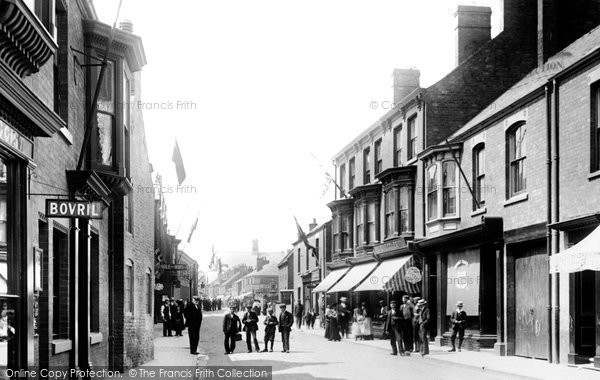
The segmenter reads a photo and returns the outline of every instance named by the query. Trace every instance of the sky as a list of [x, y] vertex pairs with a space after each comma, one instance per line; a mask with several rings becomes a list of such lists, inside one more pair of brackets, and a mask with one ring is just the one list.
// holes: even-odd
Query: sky
[[[210, 263], [212, 246], [225, 263], [231, 265], [240, 260], [252, 262], [252, 239], [258, 239], [261, 252], [285, 252], [297, 238], [294, 215], [306, 232], [313, 218], [320, 224], [332, 218], [327, 203], [334, 199], [333, 184], [326, 188], [325, 171], [334, 174], [332, 158], [347, 144], [389, 110], [371, 107], [371, 102], [392, 102], [392, 73], [394, 68], [415, 68], [421, 71], [421, 87], [432, 85], [455, 67], [455, 14], [458, 4], [492, 6], [492, 36], [498, 33], [500, 22], [499, 0], [461, 1], [452, 0], [396, 1], [312, 0], [215, 0], [123, 0], [119, 20], [132, 20], [135, 34], [142, 37], [148, 63], [142, 70], [142, 104], [149, 157], [155, 172], [163, 176], [170, 232], [185, 241], [196, 217], [199, 222], [190, 243], [181, 247], [205, 269]], [[113, 25], [119, 0], [94, 0], [100, 21]], [[175, 140], [180, 148], [188, 177], [179, 189], [172, 157]]]

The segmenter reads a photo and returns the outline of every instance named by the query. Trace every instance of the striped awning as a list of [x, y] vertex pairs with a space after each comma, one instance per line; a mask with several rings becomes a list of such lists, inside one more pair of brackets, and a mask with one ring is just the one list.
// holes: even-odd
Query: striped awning
[[[411, 256], [402, 257], [401, 259], [405, 259], [402, 265], [396, 270], [394, 274], [390, 276], [383, 286], [383, 290], [388, 291], [402, 291], [411, 294], [421, 294], [422, 274], [421, 270], [417, 264], [415, 257], [411, 255]], [[401, 262], [399, 260], [395, 263]]]
[[378, 264], [376, 261], [367, 263], [356, 265], [351, 268], [347, 275], [342, 278], [336, 285], [327, 291], [327, 293], [344, 292], [350, 291], [359, 284], [364, 281], [375, 268]]
[[413, 257], [409, 254], [408, 256], [398, 257], [382, 261], [381, 263], [370, 276], [361, 283], [354, 291], [385, 291], [385, 286], [390, 279]]

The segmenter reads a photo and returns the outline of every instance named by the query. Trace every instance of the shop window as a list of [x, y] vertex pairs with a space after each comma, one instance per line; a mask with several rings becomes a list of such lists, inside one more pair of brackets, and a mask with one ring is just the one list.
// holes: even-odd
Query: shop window
[[408, 158], [409, 160], [416, 156], [417, 143], [416, 128], [416, 115], [408, 120], [407, 136], [408, 154]]
[[395, 128], [393, 133], [394, 153], [394, 166], [397, 167], [402, 166], [402, 160], [401, 156], [402, 156], [401, 134], [401, 130], [402, 130], [401, 126], [396, 128]]
[[474, 210], [485, 205], [485, 148], [484, 144], [478, 144], [473, 150], [473, 179], [475, 200], [473, 203], [473, 208]]
[[126, 262], [125, 269], [124, 293], [125, 298], [124, 309], [126, 313], [134, 313], [134, 284], [135, 280], [134, 275], [134, 264], [132, 260], [128, 259]]
[[370, 149], [369, 147], [363, 150], [363, 184], [370, 184], [371, 164], [370, 153]]
[[526, 124], [522, 123], [518, 123], [518, 124], [510, 128], [507, 133], [507, 153], [508, 163], [507, 161], [508, 192], [507, 197], [509, 198], [525, 191], [526, 189], [525, 165], [526, 155]]
[[375, 142], [374, 147], [374, 151], [375, 171], [375, 175], [379, 174], [382, 170], [383, 165], [382, 161], [381, 150], [382, 139], [380, 139]]
[[349, 160], [349, 188], [350, 190], [354, 188], [355, 184], [355, 159], [354, 157]]
[[341, 194], [340, 195], [341, 197], [345, 197], [346, 181], [346, 168], [345, 164], [342, 164], [340, 167], [339, 182], [340, 190]]
[[591, 129], [591, 172], [600, 171], [600, 84], [595, 84], [592, 88], [592, 108], [591, 106], [592, 113], [591, 118], [592, 122]]
[[100, 264], [99, 241], [99, 238], [97, 233], [92, 232], [90, 242], [91, 249], [90, 254], [90, 331], [95, 332], [100, 332]]
[[152, 303], [153, 290], [152, 281], [152, 272], [150, 268], [147, 268], [146, 271], [146, 304], [147, 308], [146, 311], [148, 315], [152, 315], [153, 304]]
[[68, 337], [69, 327], [69, 307], [70, 303], [69, 284], [69, 275], [70, 265], [69, 258], [68, 237], [66, 231], [64, 231], [54, 228], [53, 233], [53, 283], [52, 290], [53, 312], [53, 339], [62, 339]]
[[443, 191], [443, 217], [451, 216], [455, 216], [457, 213], [457, 188], [456, 184], [457, 174], [457, 166], [455, 162], [451, 161], [446, 161], [442, 163]]
[[438, 218], [438, 168], [437, 164], [432, 164], [427, 170], [427, 214], [428, 220], [433, 220]]

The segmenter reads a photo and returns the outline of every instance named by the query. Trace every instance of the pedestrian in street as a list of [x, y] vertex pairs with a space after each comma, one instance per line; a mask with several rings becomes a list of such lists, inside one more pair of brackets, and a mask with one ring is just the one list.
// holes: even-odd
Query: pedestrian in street
[[412, 326], [414, 314], [414, 307], [408, 295], [405, 295], [402, 297], [403, 303], [401, 306], [402, 322], [402, 330], [403, 342], [406, 353], [413, 350], [413, 335]]
[[182, 311], [180, 307], [173, 296], [172, 296], [169, 308], [170, 308], [171, 320], [171, 324], [170, 329], [175, 331], [175, 336], [182, 336], [181, 331], [181, 324], [183, 316], [182, 315]]
[[257, 314], [253, 308], [249, 304], [242, 320], [243, 329], [246, 333], [246, 341], [248, 350], [248, 354], [252, 352], [252, 342], [253, 340], [256, 352], [259, 352], [260, 350], [257, 338], [256, 333], [258, 329], [258, 324], [259, 318]]
[[429, 355], [429, 348], [428, 341], [429, 343], [428, 332], [429, 322], [430, 316], [429, 309], [427, 305], [427, 301], [422, 299], [418, 301], [419, 309], [420, 307], [419, 321], [420, 343], [420, 350], [421, 356]]
[[349, 326], [351, 318], [351, 313], [348, 305], [347, 304], [347, 297], [340, 297], [340, 303], [337, 309], [338, 322], [340, 331], [340, 335], [343, 337], [348, 338], [349, 332]]
[[165, 300], [162, 305], [161, 308], [161, 313], [163, 324], [163, 336], [172, 336], [171, 328], [171, 323], [170, 304], [169, 300]]
[[267, 315], [264, 322], [265, 326], [265, 333], [264, 337], [265, 347], [261, 352], [268, 352], [268, 344], [270, 341], [270, 352], [273, 352], [273, 348], [275, 335], [276, 331], [276, 327], [278, 323], [277, 317], [274, 316], [274, 310], [271, 308], [267, 308]]
[[413, 341], [413, 350], [412, 352], [416, 353], [420, 352], [420, 346], [421, 348], [420, 339], [419, 323], [420, 313], [421, 308], [418, 303], [421, 297], [413, 297], [412, 302], [414, 306], [413, 313], [412, 331]]
[[362, 315], [360, 307], [357, 306], [353, 311], [353, 319], [351, 327], [351, 331], [353, 336], [355, 337], [355, 341], [361, 339], [359, 340], [363, 340], [363, 336], [362, 338], [364, 327], [363, 329], [364, 318]]
[[294, 307], [294, 315], [296, 322], [296, 327], [299, 331], [301, 329], [303, 314], [304, 316], [304, 307], [299, 299], [298, 301], [297, 299], [297, 303]]
[[385, 322], [387, 318], [387, 316], [389, 309], [385, 304], [385, 301], [381, 300], [379, 302], [379, 315], [377, 315], [377, 318], [381, 321]]
[[371, 340], [373, 339], [372, 330], [372, 319], [369, 317], [367, 304], [365, 302], [361, 303], [361, 314], [364, 319], [363, 324], [363, 328], [362, 335], [363, 339]]
[[387, 316], [386, 322], [384, 326], [384, 330], [389, 334], [390, 343], [392, 347], [392, 351], [391, 355], [397, 355], [404, 356], [404, 351], [402, 333], [402, 315], [400, 311], [397, 307], [397, 303], [394, 299], [390, 304], [390, 309]]
[[314, 329], [314, 325], [316, 317], [314, 312], [311, 310], [310, 310], [306, 312], [304, 319], [305, 325], [307, 329]]
[[449, 350], [449, 352], [456, 352], [456, 347], [455, 343], [457, 335], [459, 340], [458, 347], [458, 352], [461, 352], [461, 348], [463, 343], [467, 318], [467, 313], [463, 309], [463, 302], [459, 301], [456, 305], [456, 309], [452, 312], [450, 320], [452, 324], [453, 331], [451, 337], [452, 349]]
[[286, 310], [286, 305], [281, 303], [280, 307], [281, 311], [279, 318], [279, 330], [281, 334], [282, 338], [283, 346], [283, 352], [289, 353], [289, 343], [291, 328], [293, 326], [294, 322], [292, 314]]
[[254, 300], [254, 302], [252, 306], [253, 311], [255, 312], [257, 316], [260, 314], [261, 306], [261, 302], [258, 300]]
[[234, 352], [236, 346], [236, 342], [235, 338], [237, 333], [241, 331], [241, 322], [239, 318], [235, 313], [234, 307], [230, 307], [229, 312], [224, 317], [223, 322], [224, 342], [225, 354], [230, 354]]
[[179, 336], [183, 336], [181, 332], [185, 329], [186, 325], [184, 318], [185, 318], [184, 312], [187, 305], [187, 302], [185, 302], [181, 299], [180, 298], [177, 302], [178, 309], [180, 312], [180, 317], [179, 319], [177, 329], [178, 327]]
[[194, 296], [191, 303], [188, 304], [185, 309], [183, 314], [184, 314], [186, 320], [186, 324], [188, 328], [188, 334], [190, 346], [190, 354], [198, 354], [197, 350], [199, 341], [200, 330], [202, 322], [202, 317], [203, 317], [199, 298], [196, 296]]
[[326, 338], [330, 341], [341, 341], [341, 337], [339, 332], [339, 328], [338, 319], [336, 308], [337, 308], [337, 304], [333, 304], [326, 312], [326, 318], [329, 328], [328, 332], [326, 329]]

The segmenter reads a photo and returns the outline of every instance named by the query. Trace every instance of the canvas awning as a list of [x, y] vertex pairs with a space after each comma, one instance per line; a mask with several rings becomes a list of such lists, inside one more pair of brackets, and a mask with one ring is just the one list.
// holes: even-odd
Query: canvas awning
[[421, 274], [419, 269], [415, 266], [414, 259], [412, 255], [398, 257], [383, 261], [368, 278], [363, 281], [354, 291], [403, 291], [410, 294], [415, 294], [420, 293]]
[[252, 297], [252, 292], [245, 292], [247, 293], [243, 293], [239, 295], [239, 299], [240, 298]]
[[370, 262], [353, 266], [345, 276], [333, 287], [327, 291], [327, 293], [344, 292], [349, 291], [363, 281], [375, 268], [379, 264], [376, 262]]
[[600, 271], [600, 225], [583, 240], [571, 247], [557, 254], [550, 257], [550, 273], [571, 273], [580, 272], [586, 270]]
[[313, 293], [322, 292], [326, 292], [340, 280], [351, 268], [343, 268], [334, 270], [327, 275], [319, 284], [319, 285], [312, 290]]

